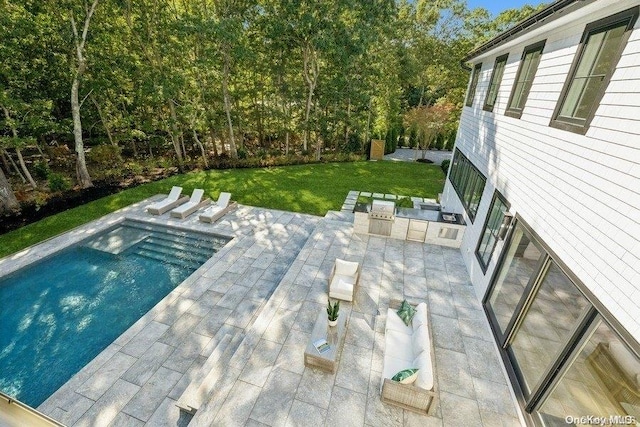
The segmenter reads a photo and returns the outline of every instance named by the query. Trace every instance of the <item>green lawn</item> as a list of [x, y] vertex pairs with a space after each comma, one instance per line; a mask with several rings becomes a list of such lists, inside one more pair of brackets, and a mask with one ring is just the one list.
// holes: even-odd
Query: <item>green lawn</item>
[[216, 199], [221, 191], [232, 192], [232, 199], [242, 204], [311, 214], [323, 216], [328, 210], [339, 210], [349, 190], [355, 190], [434, 198], [443, 188], [444, 176], [439, 166], [410, 162], [383, 162], [332, 163], [255, 169], [236, 169], [195, 172], [172, 177], [126, 190], [52, 216], [9, 233], [0, 236], [0, 258], [100, 217], [111, 212], [159, 193], [167, 193], [173, 185], [183, 186], [183, 192], [190, 193], [195, 188], [204, 188], [207, 196]]

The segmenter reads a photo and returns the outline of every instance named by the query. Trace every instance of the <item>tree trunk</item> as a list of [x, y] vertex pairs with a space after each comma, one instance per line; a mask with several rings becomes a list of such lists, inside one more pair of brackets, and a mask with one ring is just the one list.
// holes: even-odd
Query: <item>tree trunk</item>
[[229, 90], [228, 86], [230, 71], [230, 62], [229, 53], [225, 51], [224, 56], [223, 79], [222, 84], [223, 88], [224, 104], [225, 111], [228, 125], [229, 135], [229, 144], [230, 154], [232, 158], [237, 158], [237, 152], [233, 129], [233, 125], [230, 111], [231, 107], [231, 103]]
[[288, 129], [285, 133], [285, 155], [288, 155], [289, 153], [289, 133]]
[[195, 129], [193, 129], [193, 135], [194, 139], [201, 151], [201, 154], [206, 168], [208, 168], [209, 167], [205, 149], [198, 137], [197, 133]]
[[308, 144], [310, 132], [309, 129], [309, 124], [311, 109], [315, 87], [316, 86], [319, 72], [319, 65], [317, 59], [316, 52], [307, 42], [303, 48], [303, 61], [304, 77], [308, 87], [305, 109], [304, 123], [303, 146], [304, 151], [308, 150]]
[[79, 101], [79, 88], [82, 76], [86, 70], [86, 59], [84, 56], [84, 50], [91, 18], [99, 1], [94, 0], [90, 8], [86, 9], [85, 19], [82, 32], [80, 35], [77, 30], [73, 13], [71, 11], [71, 23], [74, 37], [76, 52], [77, 66], [72, 83], [71, 94], [71, 105], [73, 122], [76, 157], [76, 169], [78, 181], [82, 188], [87, 188], [93, 186], [86, 164], [85, 154], [82, 133], [81, 115], [80, 114], [81, 104]]
[[88, 188], [93, 186], [86, 164], [86, 160], [82, 135], [82, 128], [80, 112], [80, 105], [78, 97], [80, 78], [86, 67], [84, 60], [79, 66], [72, 84], [71, 98], [71, 102], [76, 156], [76, 168], [77, 180], [82, 188]]
[[183, 157], [183, 153], [179, 138], [179, 132], [177, 126], [177, 117], [173, 100], [169, 100], [168, 102], [171, 118], [171, 123], [168, 130], [178, 159], [180, 169], [182, 170]]
[[6, 177], [0, 167], [0, 213], [11, 212], [11, 211], [16, 212], [20, 210], [20, 206]]
[[[102, 110], [100, 106], [95, 97], [91, 96], [91, 99], [96, 108], [98, 115], [109, 140], [112, 146], [118, 147], [117, 143], [113, 139], [111, 132], [103, 115]], [[122, 161], [122, 157], [118, 149], [117, 154], [118, 160]]]
[[4, 155], [8, 158], [16, 173], [17, 173], [21, 180], [23, 184], [27, 182], [24, 176], [11, 156], [6, 150], [7, 149], [3, 149], [3, 151]]
[[[38, 187], [35, 181], [27, 168], [22, 155], [21, 150], [17, 145], [15, 149], [19, 162], [21, 168], [24, 175], [29, 182], [31, 186], [35, 189]], [[10, 114], [6, 107], [2, 106], [3, 111], [7, 122], [11, 124], [11, 129], [14, 140], [18, 139], [17, 128], [12, 124]]]
[[19, 163], [24, 174], [27, 179], [32, 187], [35, 189], [37, 188], [37, 185], [35, 181], [27, 168], [25, 163], [20, 148], [15, 148], [18, 157]]
[[211, 140], [213, 146], [214, 156], [215, 157], [217, 158], [219, 156], [216, 139], [215, 136], [215, 131], [213, 126], [211, 125], [209, 132]]

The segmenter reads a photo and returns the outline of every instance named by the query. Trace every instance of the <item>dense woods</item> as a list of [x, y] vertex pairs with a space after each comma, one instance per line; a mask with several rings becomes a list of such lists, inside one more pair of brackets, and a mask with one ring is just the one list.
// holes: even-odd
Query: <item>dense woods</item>
[[469, 74], [458, 62], [472, 47], [534, 11], [531, 7], [508, 11], [492, 19], [484, 9], [469, 10], [464, 0], [328, 0], [318, 1], [296, 0], [5, 0], [0, 3], [0, 212], [20, 210], [21, 201], [43, 206], [52, 194], [72, 188], [89, 188], [97, 182], [137, 181], [172, 171], [199, 168], [272, 165], [345, 158], [363, 152], [370, 138], [386, 139], [389, 151], [398, 144], [444, 148], [452, 143]]

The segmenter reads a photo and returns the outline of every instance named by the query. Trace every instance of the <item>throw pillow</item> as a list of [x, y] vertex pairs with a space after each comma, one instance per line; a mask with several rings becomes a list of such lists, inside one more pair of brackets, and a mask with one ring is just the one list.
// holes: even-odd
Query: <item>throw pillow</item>
[[399, 372], [392, 377], [393, 381], [399, 382], [402, 384], [409, 384], [413, 383], [416, 379], [418, 375], [418, 369], [412, 368], [408, 369], [405, 369]]
[[412, 319], [416, 312], [416, 309], [412, 306], [405, 300], [404, 300], [401, 305], [400, 309], [397, 312], [398, 316], [402, 319], [406, 326], [410, 326]]

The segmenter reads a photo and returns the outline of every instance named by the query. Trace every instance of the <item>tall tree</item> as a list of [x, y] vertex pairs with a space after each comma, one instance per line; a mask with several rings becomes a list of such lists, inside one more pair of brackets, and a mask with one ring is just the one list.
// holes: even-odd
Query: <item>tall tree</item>
[[73, 131], [75, 144], [76, 158], [76, 170], [78, 182], [82, 188], [92, 187], [93, 185], [86, 163], [80, 109], [81, 111], [82, 104], [79, 99], [79, 92], [80, 86], [83, 76], [87, 69], [87, 60], [85, 56], [85, 47], [87, 40], [90, 22], [98, 4], [98, 0], [94, 0], [90, 6], [85, 1], [83, 23], [80, 33], [78, 30], [74, 9], [70, 10], [69, 17], [73, 33], [73, 37], [75, 50], [76, 66], [73, 76], [71, 91], [71, 106], [73, 121]]
[[1, 168], [0, 169], [0, 213], [3, 213], [19, 211], [20, 207], [18, 202], [14, 194], [10, 184]]

